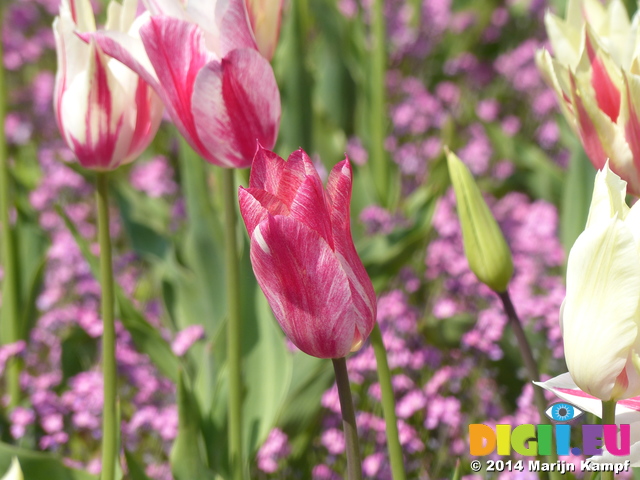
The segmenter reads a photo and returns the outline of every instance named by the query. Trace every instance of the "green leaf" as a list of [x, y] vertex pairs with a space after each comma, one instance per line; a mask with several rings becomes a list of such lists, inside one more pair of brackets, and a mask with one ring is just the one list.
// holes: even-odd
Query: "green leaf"
[[[172, 351], [170, 346], [157, 329], [147, 322], [143, 314], [137, 310], [119, 285], [115, 283], [114, 287], [117, 306], [119, 307], [119, 317], [125, 328], [129, 331], [136, 346], [139, 351], [148, 355], [152, 361], [164, 375], [173, 381], [177, 381], [180, 361]], [[88, 241], [82, 237], [75, 226], [62, 209], [58, 208], [57, 211], [74, 237], [85, 259], [89, 265], [95, 278], [99, 278], [99, 268], [98, 259], [91, 253]]]
[[164, 258], [170, 246], [168, 239], [161, 234], [162, 228], [169, 220], [168, 213], [160, 201], [141, 195], [127, 184], [119, 182], [115, 191], [115, 197], [118, 205], [125, 230], [135, 252], [145, 257], [158, 258]]
[[592, 196], [596, 171], [590, 162], [581, 145], [575, 142], [564, 186], [560, 214], [560, 237], [566, 252], [569, 252], [575, 241], [585, 228]]
[[130, 452], [125, 449], [125, 457], [128, 469], [128, 478], [131, 480], [151, 480], [146, 474], [143, 467], [135, 458]]
[[192, 280], [191, 301], [198, 310], [197, 316], [186, 318], [177, 318], [182, 328], [196, 323], [203, 324], [209, 337], [215, 335], [227, 313], [227, 304], [225, 278], [223, 229], [218, 217], [222, 216], [211, 205], [212, 190], [207, 183], [208, 172], [207, 163], [203, 160], [181, 139], [180, 160], [182, 187], [185, 197], [187, 214], [189, 219], [187, 232], [183, 243], [179, 245], [178, 256], [182, 260]]
[[308, 449], [313, 438], [310, 434], [309, 425], [319, 420], [322, 408], [321, 403], [322, 394], [336, 381], [330, 360], [316, 358], [300, 352], [294, 355], [292, 378], [290, 386], [278, 424], [287, 431], [296, 432], [296, 436], [292, 438], [292, 457], [308, 456]]
[[460, 463], [461, 465], [460, 459], [457, 459], [455, 469], [452, 478], [452, 480], [460, 480], [461, 476], [461, 470]]
[[275, 425], [290, 385], [293, 366], [293, 355], [288, 351], [283, 334], [274, 317], [266, 299], [253, 278], [244, 282], [244, 288], [249, 288], [253, 282], [254, 302], [254, 315], [243, 316], [245, 323], [243, 327], [246, 333], [243, 337], [244, 342], [243, 357], [246, 391], [243, 407], [243, 442], [245, 458], [251, 458], [266, 439], [270, 431]]
[[208, 471], [204, 460], [206, 456], [202, 433], [200, 428], [201, 420], [199, 408], [195, 397], [187, 384], [183, 371], [179, 372], [177, 397], [179, 421], [178, 435], [174, 442], [170, 456], [172, 472], [176, 480], [205, 480], [211, 478], [212, 474]]
[[86, 472], [70, 468], [65, 466], [60, 459], [52, 455], [19, 448], [0, 442], [0, 472], [6, 472], [10, 466], [11, 460], [14, 456], [18, 458], [25, 480], [39, 479], [56, 480], [98, 480], [98, 477], [90, 474]]

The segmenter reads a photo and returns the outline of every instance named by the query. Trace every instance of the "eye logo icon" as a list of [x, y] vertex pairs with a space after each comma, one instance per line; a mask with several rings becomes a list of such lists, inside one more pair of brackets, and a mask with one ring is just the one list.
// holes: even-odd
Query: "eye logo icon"
[[547, 416], [551, 419], [556, 422], [568, 422], [576, 419], [585, 413], [578, 408], [572, 405], [565, 402], [559, 402], [549, 406], [545, 412]]

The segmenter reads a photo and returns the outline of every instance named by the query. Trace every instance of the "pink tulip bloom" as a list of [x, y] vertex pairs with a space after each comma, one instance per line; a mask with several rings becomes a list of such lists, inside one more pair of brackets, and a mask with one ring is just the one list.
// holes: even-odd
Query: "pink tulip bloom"
[[[117, 61], [107, 58], [94, 41], [83, 42], [76, 33], [95, 32], [95, 21], [89, 0], [62, 0], [60, 12], [53, 25], [56, 41], [58, 64], [55, 86], [54, 105], [59, 128], [66, 142], [78, 159], [81, 165], [89, 169], [104, 171], [112, 170], [137, 158], [153, 139], [161, 122], [163, 107], [159, 98], [140, 77]], [[123, 6], [112, 1], [108, 11], [107, 28], [122, 32], [130, 30], [134, 22], [137, 0], [125, 0]]]
[[271, 60], [273, 56], [278, 42], [280, 31], [283, 0], [245, 0], [250, 21], [259, 51], [266, 59]]
[[372, 284], [355, 250], [350, 231], [350, 203], [352, 183], [352, 173], [348, 158], [338, 164], [331, 170], [326, 191], [308, 155], [302, 149], [292, 153], [286, 162], [274, 153], [259, 147], [252, 165], [249, 189], [239, 189], [240, 209], [251, 240], [250, 255], [255, 275], [277, 319], [288, 338], [305, 353], [320, 358], [340, 358], [360, 348], [375, 325], [376, 313], [376, 299]]
[[104, 52], [122, 62], [146, 80], [160, 96], [177, 128], [197, 153], [210, 163], [229, 168], [244, 168], [250, 165], [258, 142], [272, 148], [276, 141], [281, 112], [279, 92], [270, 63], [258, 52], [243, 0], [221, 0], [210, 2], [190, 0], [185, 7], [180, 0], [148, 0], [151, 16], [146, 16], [139, 29], [139, 38], [108, 31], [98, 33], [93, 36]]

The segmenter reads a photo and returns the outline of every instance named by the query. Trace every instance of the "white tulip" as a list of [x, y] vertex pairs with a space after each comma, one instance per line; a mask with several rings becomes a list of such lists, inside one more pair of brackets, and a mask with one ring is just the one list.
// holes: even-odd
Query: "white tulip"
[[640, 364], [640, 341], [638, 333], [640, 322], [640, 202], [630, 209], [625, 203], [626, 183], [610, 170], [608, 164], [596, 176], [593, 196], [586, 228], [576, 241], [569, 255], [567, 270], [567, 294], [560, 313], [560, 319], [564, 342], [566, 362], [572, 378], [581, 390], [604, 401], [625, 399], [640, 394], [640, 374], [635, 364]]

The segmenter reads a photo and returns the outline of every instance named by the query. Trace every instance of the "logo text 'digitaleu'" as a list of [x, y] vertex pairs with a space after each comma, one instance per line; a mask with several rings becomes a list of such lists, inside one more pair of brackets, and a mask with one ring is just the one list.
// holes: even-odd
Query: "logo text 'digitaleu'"
[[582, 425], [582, 447], [570, 447], [571, 425], [565, 424], [547, 425], [522, 424], [512, 429], [512, 425], [496, 425], [495, 429], [485, 424], [469, 424], [470, 456], [484, 456], [495, 452], [499, 455], [510, 455], [512, 450], [521, 455], [527, 456], [546, 455], [552, 454], [554, 445], [556, 455], [601, 455], [604, 447], [611, 454], [617, 456], [630, 455], [630, 425]]

